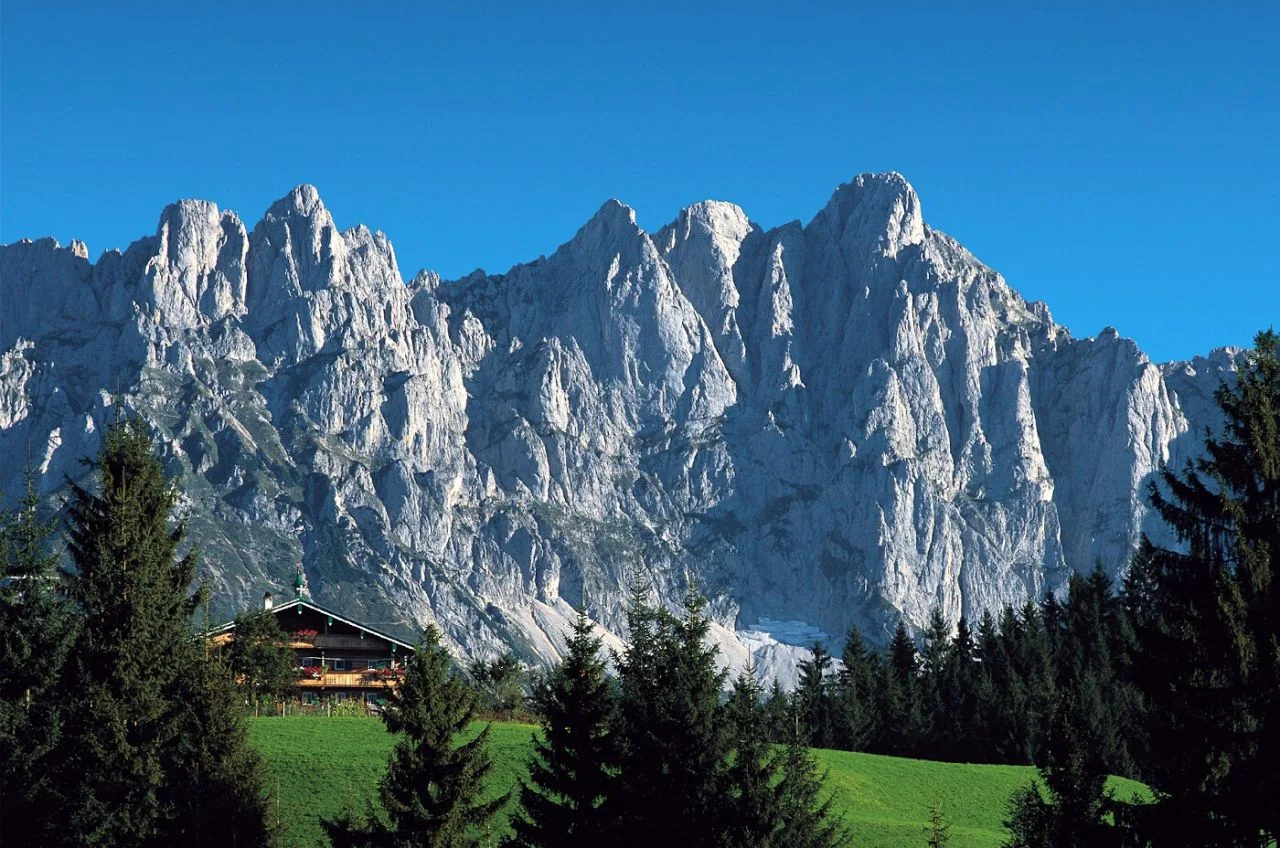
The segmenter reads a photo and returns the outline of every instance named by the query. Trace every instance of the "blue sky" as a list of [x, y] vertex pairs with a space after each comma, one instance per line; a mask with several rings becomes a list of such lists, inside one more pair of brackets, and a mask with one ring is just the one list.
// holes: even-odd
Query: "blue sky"
[[433, 3], [348, 3], [86, 4], [6, 1], [0, 8], [0, 242], [47, 235], [87, 240], [93, 255], [153, 231], [162, 205], [181, 197], [207, 197], [252, 222], [296, 183], [315, 183], [342, 228], [361, 222], [390, 234], [406, 277], [422, 266], [454, 278], [480, 265], [493, 273], [555, 249], [610, 196], [636, 207], [642, 225], [654, 229], [704, 197], [735, 201], [765, 227], [813, 216], [838, 184], [863, 171], [901, 170], [919, 190], [927, 222], [953, 235], [1081, 336], [1113, 324], [1157, 359], [1181, 358], [1224, 344], [1247, 344], [1257, 328], [1280, 323], [1280, 111], [1280, 4], [1112, 3], [642, 4], [524, 4], [460, 10]]

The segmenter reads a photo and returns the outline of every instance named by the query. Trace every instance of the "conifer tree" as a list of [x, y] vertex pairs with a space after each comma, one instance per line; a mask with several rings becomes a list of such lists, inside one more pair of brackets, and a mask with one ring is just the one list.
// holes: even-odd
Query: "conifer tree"
[[66, 603], [58, 595], [58, 556], [48, 548], [57, 522], [41, 520], [35, 473], [28, 469], [25, 495], [15, 515], [0, 515], [0, 773], [0, 844], [36, 844], [47, 839], [62, 810], [50, 802], [51, 790], [47, 758], [56, 745], [60, 731], [60, 685], [63, 666], [75, 636], [75, 622]]
[[525, 686], [526, 674], [520, 663], [512, 653], [508, 652], [488, 662], [480, 659], [473, 661], [468, 670], [482, 697], [482, 709], [504, 715], [508, 721], [522, 708], [526, 700]]
[[608, 836], [607, 805], [613, 792], [620, 760], [613, 724], [618, 704], [600, 655], [601, 640], [593, 635], [593, 626], [583, 610], [579, 612], [565, 657], [535, 689], [532, 703], [542, 717], [542, 738], [535, 737], [529, 780], [520, 791], [521, 812], [511, 820], [515, 833], [507, 845], [525, 848], [573, 848], [601, 845]]
[[441, 632], [432, 624], [426, 628], [412, 656], [406, 662], [405, 673], [398, 687], [390, 691], [381, 717], [390, 732], [399, 736], [378, 791], [385, 815], [373, 810], [361, 821], [348, 811], [337, 820], [321, 822], [334, 846], [364, 846], [384, 848], [468, 848], [481, 845], [496, 813], [508, 801], [506, 796], [484, 802], [484, 782], [493, 767], [488, 750], [489, 726], [469, 742], [455, 747], [455, 737], [464, 732], [476, 713], [478, 696], [451, 668], [449, 653], [441, 644]]
[[943, 661], [939, 691], [942, 711], [931, 723], [934, 729], [934, 750], [941, 759], [965, 762], [981, 760], [984, 753], [978, 742], [979, 730], [976, 714], [976, 691], [975, 646], [972, 632], [965, 617], [961, 616]]
[[915, 754], [930, 759], [949, 759], [950, 717], [947, 711], [947, 704], [950, 699], [948, 672], [951, 642], [951, 630], [939, 606], [935, 604], [930, 611], [929, 622], [924, 632], [920, 661], [919, 691], [923, 734], [915, 747]]
[[729, 734], [718, 704], [726, 673], [716, 667], [717, 649], [708, 643], [709, 622], [703, 614], [704, 598], [690, 591], [681, 618], [651, 607], [636, 594], [628, 613], [630, 642], [618, 661], [620, 675], [619, 736], [624, 761], [610, 818], [623, 844], [710, 846], [716, 844], [719, 806], [723, 801]]
[[1254, 350], [1244, 357], [1234, 386], [1223, 385], [1215, 396], [1226, 420], [1221, 437], [1206, 437], [1204, 456], [1177, 474], [1167, 468], [1148, 492], [1153, 506], [1179, 540], [1176, 548], [1162, 547], [1144, 536], [1126, 583], [1126, 597], [1135, 625], [1139, 652], [1132, 665], [1133, 675], [1149, 704], [1150, 745], [1142, 770], [1159, 794], [1155, 809], [1142, 826], [1145, 836], [1159, 845], [1260, 845], [1280, 837], [1280, 769], [1280, 579], [1276, 579], [1280, 549], [1280, 334], [1267, 330], [1256, 337]]
[[1080, 689], [1074, 688], [1062, 694], [1062, 704], [1055, 716], [1046, 746], [1047, 763], [1039, 769], [1049, 798], [1044, 798], [1036, 781], [1013, 797], [1007, 825], [1011, 834], [1006, 848], [1059, 848], [1063, 846], [1087, 846], [1091, 848], [1104, 848], [1123, 845], [1124, 834], [1107, 820], [1115, 804], [1105, 788], [1107, 775], [1102, 752], [1096, 742], [1097, 728], [1093, 725], [1091, 714], [1097, 704], [1088, 704]]
[[876, 753], [911, 755], [921, 739], [922, 721], [920, 707], [917, 654], [914, 643], [906, 630], [905, 622], [900, 620], [888, 650], [888, 656], [882, 670], [877, 724], [879, 731], [874, 749]]
[[771, 742], [780, 743], [792, 738], [796, 731], [798, 722], [792, 709], [789, 695], [782, 687], [779, 681], [775, 678], [765, 699], [763, 707], [766, 731]]
[[275, 614], [267, 610], [237, 615], [235, 620], [234, 637], [226, 649], [225, 662], [238, 685], [245, 693], [256, 714], [261, 697], [283, 698], [296, 686], [298, 674], [296, 654], [286, 643], [286, 637]]
[[830, 673], [832, 666], [832, 656], [820, 641], [814, 643], [811, 658], [799, 662], [800, 679], [795, 694], [795, 700], [800, 720], [807, 732], [808, 743], [811, 747], [830, 748], [835, 745], [835, 726], [836, 722], [834, 688]]
[[[63, 733], [51, 758], [55, 800], [65, 809], [57, 845], [246, 845], [271, 843], [256, 757], [246, 746], [242, 720], [230, 699], [230, 678], [209, 676], [204, 646], [189, 626], [202, 592], [194, 590], [196, 553], [180, 554], [186, 532], [182, 524], [169, 525], [177, 498], [141, 422], [117, 420], [106, 432], [101, 455], [92, 463], [97, 492], [71, 484], [67, 543], [75, 570], [67, 578], [67, 592], [81, 622], [76, 644], [65, 665], [62, 685]], [[213, 727], [222, 735], [213, 740], [197, 738]]]
[[848, 836], [831, 812], [831, 801], [820, 797], [822, 781], [810, 754], [799, 739], [793, 739], [783, 748], [768, 745], [764, 713], [761, 707], [761, 692], [753, 667], [748, 667], [735, 680], [733, 691], [724, 711], [731, 734], [730, 757], [724, 781], [725, 791], [720, 809], [719, 845], [725, 848], [834, 848], [848, 844]]
[[875, 718], [876, 654], [868, 650], [857, 627], [850, 627], [841, 656], [842, 667], [837, 676], [835, 690], [835, 745], [843, 750], [864, 751], [875, 735]]
[[940, 805], [936, 802], [930, 807], [930, 823], [926, 834], [927, 838], [926, 843], [927, 848], [945, 848], [950, 845], [950, 826], [943, 813]]
[[225, 662], [203, 644], [189, 643], [181, 664], [186, 670], [179, 681], [176, 698], [178, 731], [174, 744], [164, 752], [165, 783], [161, 796], [169, 816], [161, 843], [188, 846], [266, 846], [278, 843], [282, 835], [268, 821], [269, 796], [260, 759], [249, 743], [243, 712], [243, 699]]
[[723, 846], [771, 846], [786, 823], [781, 820], [781, 807], [773, 786], [776, 769], [766, 734], [765, 717], [759, 701], [761, 695], [754, 668], [749, 666], [735, 680], [731, 696], [725, 708], [725, 717], [731, 732], [733, 753], [724, 784], [733, 790], [726, 792], [721, 821], [722, 841]]

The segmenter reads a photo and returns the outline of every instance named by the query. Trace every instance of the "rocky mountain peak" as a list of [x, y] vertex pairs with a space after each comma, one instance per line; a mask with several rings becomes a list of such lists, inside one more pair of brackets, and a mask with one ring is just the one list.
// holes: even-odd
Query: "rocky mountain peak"
[[675, 605], [692, 579], [707, 593], [724, 657], [786, 680], [812, 638], [838, 638], [852, 623], [880, 642], [902, 616], [918, 627], [936, 602], [952, 618], [1040, 596], [1100, 559], [1118, 574], [1141, 531], [1161, 532], [1144, 507], [1143, 487], [1163, 462], [1178, 464], [1198, 448], [1202, 429], [1217, 426], [1212, 391], [1233, 375], [1232, 351], [1157, 367], [1118, 333], [1076, 340], [953, 240], [925, 226], [916, 192], [900, 174], [864, 174], [839, 188], [810, 222], [764, 231], [733, 203], [697, 202], [656, 233], [643, 232], [631, 208], [610, 200], [558, 251], [497, 276], [478, 272], [447, 284], [425, 271], [405, 286], [388, 236], [361, 225], [339, 232], [314, 187], [301, 185], [274, 204], [252, 229], [210, 202], [183, 201], [165, 208], [155, 234], [91, 263], [84, 245], [61, 248], [51, 239], [0, 246], [0, 491], [21, 491], [22, 459], [34, 444], [50, 495], [97, 450], [111, 393], [148, 421], [188, 501], [190, 527], [214, 582], [219, 614], [229, 615], [290, 582], [301, 559], [316, 599], [374, 625], [407, 632], [431, 620], [469, 657], [512, 648], [529, 660], [555, 657], [579, 603], [614, 634], [638, 571], [661, 603]]
[[809, 226], [822, 225], [842, 241], [865, 246], [874, 245], [887, 256], [894, 257], [905, 247], [924, 242], [925, 228], [918, 195], [907, 179], [895, 171], [876, 174], [861, 174], [851, 181], [838, 187], [826, 206]]

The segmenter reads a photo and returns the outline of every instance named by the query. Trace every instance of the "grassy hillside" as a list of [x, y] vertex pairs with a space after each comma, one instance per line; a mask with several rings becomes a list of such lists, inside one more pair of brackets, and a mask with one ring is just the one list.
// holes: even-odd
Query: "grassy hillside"
[[[922, 846], [931, 804], [938, 803], [951, 824], [952, 844], [956, 848], [999, 846], [1003, 840], [1002, 820], [1010, 795], [1035, 775], [1029, 767], [950, 764], [836, 751], [816, 751], [817, 760], [826, 771], [838, 814], [843, 815], [859, 846], [890, 848]], [[348, 804], [363, 811], [366, 799], [373, 798], [393, 743], [379, 720], [366, 718], [276, 717], [251, 720], [250, 737], [263, 755], [278, 801], [277, 813], [288, 834], [290, 844], [304, 848], [325, 844], [318, 821], [320, 816], [334, 816]], [[493, 725], [491, 749], [496, 763], [490, 791], [494, 797], [513, 788], [525, 768], [532, 726], [502, 723]], [[1138, 783], [1116, 780], [1115, 787], [1123, 798], [1142, 788]]]

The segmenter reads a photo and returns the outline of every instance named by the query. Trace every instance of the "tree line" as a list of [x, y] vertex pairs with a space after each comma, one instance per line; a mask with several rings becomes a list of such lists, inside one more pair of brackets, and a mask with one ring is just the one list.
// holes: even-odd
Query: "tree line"
[[1034, 764], [1045, 758], [1052, 725], [1066, 693], [1073, 692], [1082, 701], [1083, 720], [1110, 733], [1102, 742], [1102, 760], [1111, 773], [1141, 779], [1140, 763], [1144, 746], [1140, 716], [1142, 698], [1126, 671], [1137, 650], [1135, 629], [1111, 578], [1099, 566], [1089, 576], [1072, 575], [1064, 600], [1050, 594], [1040, 602], [983, 614], [975, 631], [963, 616], [953, 629], [936, 606], [919, 641], [900, 623], [884, 651], [868, 647], [856, 627], [850, 630], [838, 660], [820, 642], [814, 644], [812, 658], [801, 661], [798, 685], [792, 694], [775, 688], [768, 705], [778, 736], [791, 731], [787, 723], [799, 717], [811, 746], [956, 762]]
[[487, 749], [488, 727], [459, 747], [484, 698], [452, 667], [437, 630], [430, 626], [382, 714], [389, 730], [400, 735], [378, 793], [380, 804], [360, 813], [352, 809], [323, 825], [334, 848], [372, 848], [376, 846], [466, 846], [483, 844], [498, 811], [514, 801], [513, 833], [500, 842], [507, 848], [679, 845], [712, 848], [821, 848], [848, 845], [848, 835], [832, 815], [816, 765], [799, 735], [781, 745], [770, 744], [762, 694], [753, 669], [738, 675], [727, 700], [723, 697], [727, 672], [719, 666], [700, 595], [690, 593], [679, 616], [645, 603], [637, 592], [628, 611], [630, 643], [616, 659], [617, 677], [608, 674], [601, 643], [585, 613], [579, 613], [564, 658], [534, 686], [532, 701], [541, 719], [527, 778], [513, 797], [485, 798], [483, 785], [494, 764]]
[[[918, 644], [901, 623], [884, 652], [870, 649], [856, 629], [849, 632], [838, 664], [820, 643], [802, 665], [799, 686], [790, 696], [775, 687], [768, 707], [778, 739], [799, 716], [811, 745], [942, 760], [1038, 765], [1045, 785], [1019, 794], [1009, 822], [1014, 845], [1261, 846], [1275, 843], [1280, 831], [1280, 611], [1276, 567], [1280, 548], [1280, 336], [1262, 332], [1242, 361], [1236, 385], [1216, 392], [1225, 423], [1221, 437], [1206, 436], [1204, 455], [1179, 471], [1164, 468], [1146, 492], [1156, 512], [1172, 530], [1177, 544], [1163, 547], [1144, 536], [1119, 588], [1099, 564], [1090, 575], [1072, 575], [1065, 595], [982, 615], [976, 630], [962, 617], [953, 630], [935, 608]], [[1145, 780], [1156, 793], [1153, 804], [1130, 804], [1105, 792], [1108, 773]]]

